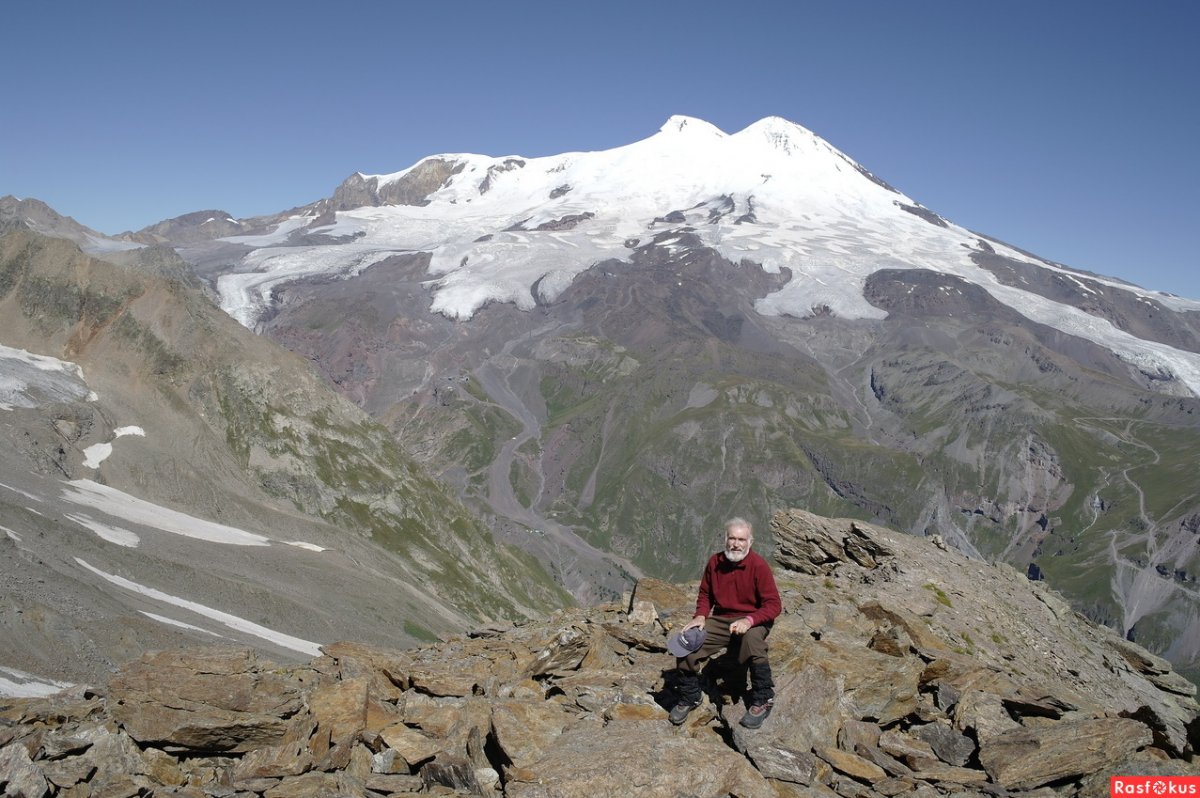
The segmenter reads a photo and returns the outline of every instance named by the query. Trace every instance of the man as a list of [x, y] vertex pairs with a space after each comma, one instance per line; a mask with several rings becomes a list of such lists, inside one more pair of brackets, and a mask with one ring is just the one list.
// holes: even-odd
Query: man
[[681, 629], [681, 633], [694, 628], [704, 628], [703, 644], [689, 654], [677, 658], [679, 701], [670, 712], [670, 721], [679, 726], [702, 701], [698, 664], [719, 650], [736, 648], [739, 665], [749, 664], [751, 687], [748, 708], [740, 723], [747, 728], [758, 728], [771, 712], [774, 696], [774, 685], [768, 658], [767, 636], [774, 621], [781, 611], [781, 600], [770, 566], [762, 556], [752, 551], [753, 537], [751, 524], [740, 518], [733, 518], [725, 523], [725, 549], [709, 558], [703, 573], [698, 593], [694, 618]]

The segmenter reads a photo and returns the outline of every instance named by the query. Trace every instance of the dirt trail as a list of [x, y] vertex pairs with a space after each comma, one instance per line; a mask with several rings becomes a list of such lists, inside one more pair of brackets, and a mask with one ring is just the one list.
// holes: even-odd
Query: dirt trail
[[[1186, 593], [1194, 600], [1200, 596], [1196, 591], [1178, 583], [1161, 572], [1160, 568], [1173, 572], [1175, 563], [1190, 560], [1195, 553], [1196, 543], [1191, 538], [1163, 533], [1157, 520], [1147, 512], [1145, 491], [1131, 473], [1143, 465], [1153, 465], [1160, 462], [1162, 456], [1154, 447], [1137, 437], [1134, 428], [1136, 421], [1125, 418], [1088, 417], [1074, 419], [1078, 425], [1097, 432], [1106, 432], [1126, 445], [1146, 451], [1149, 456], [1145, 463], [1130, 465], [1113, 474], [1114, 479], [1125, 481], [1137, 496], [1140, 525], [1138, 529], [1110, 530], [1109, 535], [1108, 557], [1115, 570], [1111, 583], [1113, 596], [1122, 614], [1122, 632], [1126, 634], [1143, 618], [1160, 610], [1178, 593]], [[1107, 427], [1096, 427], [1085, 422], [1103, 422], [1124, 423], [1118, 431]], [[1145, 563], [1133, 562], [1125, 551], [1140, 551], [1144, 553]]]

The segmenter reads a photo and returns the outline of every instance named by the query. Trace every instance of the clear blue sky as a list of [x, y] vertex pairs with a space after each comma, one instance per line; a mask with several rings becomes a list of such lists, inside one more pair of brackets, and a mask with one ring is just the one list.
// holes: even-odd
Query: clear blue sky
[[807, 127], [912, 198], [956, 222], [1052, 260], [1200, 299], [1200, 265], [1194, 240], [1200, 221], [1200, 2], [1115, 2], [1099, 0], [741, 2], [300, 2], [7, 2], [0, 17], [0, 48], [7, 66], [0, 126], [0, 194], [34, 197], [102, 232], [115, 233], [192, 211], [217, 208], [241, 217], [271, 213], [326, 197], [348, 174], [396, 172], [429, 154], [453, 152], [532, 156], [616, 147], [652, 135], [671, 114], [695, 115], [731, 133], [766, 115], [779, 115]]

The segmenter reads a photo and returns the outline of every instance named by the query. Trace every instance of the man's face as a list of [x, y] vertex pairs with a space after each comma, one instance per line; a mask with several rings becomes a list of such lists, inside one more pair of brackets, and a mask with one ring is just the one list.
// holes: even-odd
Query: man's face
[[735, 526], [729, 528], [726, 533], [725, 550], [725, 557], [732, 562], [738, 562], [745, 558], [750, 550], [753, 540], [749, 530], [744, 527]]

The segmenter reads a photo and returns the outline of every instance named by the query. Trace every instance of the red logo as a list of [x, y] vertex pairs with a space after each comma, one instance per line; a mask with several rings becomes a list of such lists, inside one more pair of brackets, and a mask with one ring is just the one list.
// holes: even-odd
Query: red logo
[[1122, 796], [1144, 796], [1148, 798], [1169, 798], [1169, 796], [1194, 796], [1200, 798], [1200, 777], [1192, 776], [1111, 776], [1110, 781], [1110, 797], [1115, 798]]

